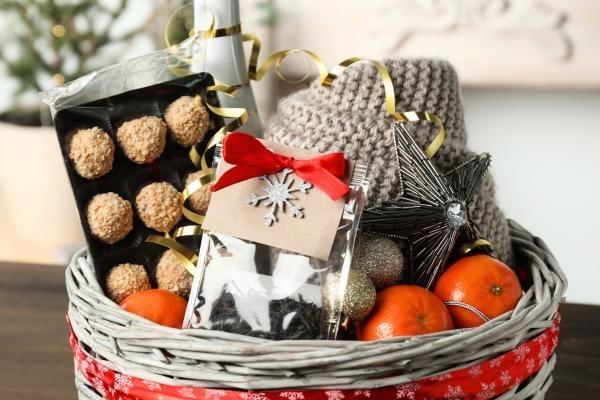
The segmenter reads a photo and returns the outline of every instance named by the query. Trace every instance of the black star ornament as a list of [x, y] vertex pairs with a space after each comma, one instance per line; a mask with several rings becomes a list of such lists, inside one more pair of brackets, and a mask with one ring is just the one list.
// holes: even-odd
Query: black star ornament
[[463, 237], [469, 241], [480, 238], [479, 230], [470, 217], [470, 204], [478, 191], [489, 166], [491, 158], [486, 152], [462, 164], [445, 174], [441, 174], [415, 141], [404, 125], [399, 123], [393, 125], [395, 144], [401, 177], [402, 193], [399, 200], [387, 202], [369, 209], [363, 217], [363, 229], [404, 238], [409, 242], [412, 259], [412, 283], [429, 288], [433, 285], [444, 267], [459, 237]]

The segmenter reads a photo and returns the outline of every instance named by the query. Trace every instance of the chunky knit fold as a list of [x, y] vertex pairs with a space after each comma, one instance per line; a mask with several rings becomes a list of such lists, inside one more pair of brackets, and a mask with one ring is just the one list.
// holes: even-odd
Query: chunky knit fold
[[[347, 68], [333, 83], [330, 88], [321, 87], [316, 81], [309, 87], [280, 100], [276, 114], [270, 122], [265, 133], [266, 139], [298, 147], [317, 150], [321, 152], [343, 151], [348, 158], [368, 162], [371, 167], [371, 185], [369, 190], [368, 207], [389, 200], [397, 199], [401, 193], [401, 184], [390, 124], [393, 120], [385, 113], [385, 98], [382, 82], [374, 66], [365, 63]], [[457, 75], [452, 65], [445, 61], [432, 59], [401, 59], [383, 61], [394, 83], [397, 111], [428, 111], [436, 114], [443, 120], [447, 135], [445, 142], [432, 160], [443, 173], [475, 156], [468, 148], [461, 94]], [[472, 217], [479, 227], [484, 238], [492, 242], [500, 258], [508, 264], [513, 260], [507, 221], [495, 201], [493, 178], [488, 174], [472, 207]], [[407, 125], [418, 144], [424, 148], [434, 139], [438, 128], [427, 122], [418, 122]]]

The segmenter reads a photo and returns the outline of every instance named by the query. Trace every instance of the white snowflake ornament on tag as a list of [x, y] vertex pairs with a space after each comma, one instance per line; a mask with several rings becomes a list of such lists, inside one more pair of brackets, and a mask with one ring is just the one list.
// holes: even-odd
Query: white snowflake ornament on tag
[[294, 178], [288, 181], [288, 177], [293, 171], [287, 168], [276, 174], [263, 176], [260, 178], [266, 182], [266, 186], [261, 190], [266, 194], [262, 195], [252, 194], [248, 197], [247, 202], [250, 206], [257, 207], [261, 202], [265, 201], [265, 206], [271, 209], [264, 217], [267, 226], [271, 226], [278, 221], [277, 214], [280, 209], [284, 213], [288, 207], [292, 213], [293, 217], [304, 218], [303, 208], [295, 205], [292, 201], [299, 200], [291, 193], [299, 192], [307, 194], [312, 187], [311, 183], [303, 181], [296, 187], [294, 187]]

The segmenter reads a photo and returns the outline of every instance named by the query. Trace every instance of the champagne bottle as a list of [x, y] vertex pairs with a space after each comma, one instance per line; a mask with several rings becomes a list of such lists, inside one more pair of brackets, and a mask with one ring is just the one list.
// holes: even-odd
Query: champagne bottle
[[[242, 107], [247, 109], [249, 113], [249, 121], [243, 126], [243, 130], [258, 137], [262, 136], [262, 123], [256, 105], [254, 97], [249, 81], [241, 34], [233, 35], [209, 39], [204, 44], [204, 56], [200, 57], [194, 67], [198, 72], [203, 71], [210, 73], [217, 80], [230, 85], [240, 86], [235, 97], [224, 95], [219, 95], [219, 101], [223, 107]], [[230, 27], [240, 23], [239, 0], [194, 0], [195, 30], [205, 30], [211, 14], [214, 18], [216, 28]]]

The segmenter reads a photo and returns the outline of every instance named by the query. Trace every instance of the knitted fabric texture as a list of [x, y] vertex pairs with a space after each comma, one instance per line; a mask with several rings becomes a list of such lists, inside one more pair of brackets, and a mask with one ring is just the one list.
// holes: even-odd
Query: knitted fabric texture
[[[335, 80], [330, 88], [322, 87], [316, 82], [307, 89], [301, 90], [281, 100], [278, 105], [276, 114], [269, 123], [265, 133], [266, 139], [297, 147], [316, 150], [320, 152], [343, 151], [347, 158], [370, 163], [371, 182], [367, 207], [398, 198], [401, 194], [401, 185], [391, 126], [392, 119], [386, 114], [383, 84], [374, 66], [367, 64], [361, 64], [347, 69]], [[383, 61], [394, 83], [397, 111], [428, 111], [436, 114], [442, 119], [446, 132], [446, 141], [432, 160], [441, 171], [446, 171], [476, 156], [466, 147], [467, 141], [459, 82], [455, 70], [448, 62], [429, 59], [402, 59]], [[484, 238], [492, 242], [500, 258], [507, 263], [512, 263], [512, 252], [507, 221], [495, 202], [493, 178], [488, 173], [471, 207], [471, 217], [478, 226]], [[437, 133], [438, 127], [428, 122], [410, 123], [409, 128], [417, 143], [424, 148], [431, 142]]]

